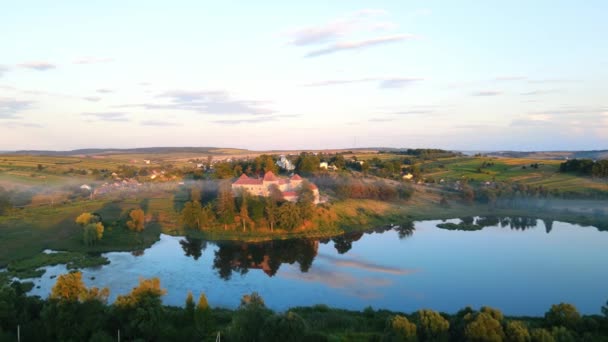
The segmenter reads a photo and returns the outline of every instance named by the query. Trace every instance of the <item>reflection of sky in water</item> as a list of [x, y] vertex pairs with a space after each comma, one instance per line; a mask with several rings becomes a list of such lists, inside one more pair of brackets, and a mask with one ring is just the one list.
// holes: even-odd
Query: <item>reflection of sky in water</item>
[[[211, 304], [217, 306], [236, 307], [242, 295], [254, 291], [259, 292], [271, 308], [282, 310], [289, 307], [322, 303], [349, 309], [361, 309], [367, 306], [403, 311], [411, 311], [424, 308], [453, 312], [467, 305], [475, 306], [488, 305], [498, 307], [508, 314], [542, 315], [553, 303], [566, 302], [574, 303], [583, 313], [598, 313], [608, 296], [608, 232], [599, 232], [594, 228], [584, 228], [556, 222], [548, 235], [541, 220], [535, 228], [522, 231], [508, 228], [490, 227], [477, 232], [450, 231], [434, 228], [439, 221], [418, 222], [413, 236], [400, 240], [394, 231], [364, 235], [361, 239], [352, 243], [352, 249], [344, 255], [337, 254], [332, 242], [321, 245], [308, 273], [302, 273], [298, 264], [282, 264], [276, 275], [272, 278], [259, 269], [251, 269], [244, 276], [235, 271], [229, 281], [221, 280], [212, 266], [217, 245], [210, 244], [198, 260], [185, 256], [177, 238], [163, 235], [160, 241], [138, 258], [128, 253], [107, 253], [111, 265], [82, 271], [88, 286], [111, 287], [111, 301], [119, 294], [128, 293], [137, 283], [139, 277], [160, 277], [162, 286], [169, 291], [163, 302], [173, 305], [182, 305], [189, 289], [197, 296], [201, 291], [205, 292]], [[32, 292], [46, 297], [55, 281], [51, 276], [67, 272], [63, 266], [49, 267], [46, 275], [34, 281], [39, 287]]]

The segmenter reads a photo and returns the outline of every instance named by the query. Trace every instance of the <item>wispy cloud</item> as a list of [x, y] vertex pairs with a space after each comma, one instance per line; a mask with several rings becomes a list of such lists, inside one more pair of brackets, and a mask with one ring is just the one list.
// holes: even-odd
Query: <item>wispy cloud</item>
[[534, 90], [521, 93], [520, 95], [525, 96], [531, 96], [544, 95], [556, 93], [560, 92], [560, 90], [556, 89], [546, 89], [544, 90]]
[[[318, 25], [314, 25], [298, 29], [293, 31], [288, 34], [291, 38], [290, 44], [298, 46], [305, 46], [325, 43], [336, 40], [343, 37], [348, 33], [363, 29], [369, 24], [369, 19], [374, 17], [383, 16], [387, 14], [385, 10], [369, 9], [364, 9], [338, 18], [327, 23]], [[374, 27], [380, 24], [376, 22], [370, 25]], [[386, 25], [387, 23], [381, 23]]]
[[1, 77], [7, 72], [11, 69], [10, 68], [6, 66], [2, 65], [0, 65], [0, 77]]
[[372, 39], [354, 41], [344, 42], [339, 42], [324, 48], [312, 51], [306, 54], [305, 57], [309, 58], [332, 54], [339, 52], [353, 50], [360, 50], [380, 45], [400, 42], [417, 38], [415, 35], [407, 34], [398, 34], [400, 35], [395, 35], [372, 38]]
[[20, 118], [16, 115], [20, 112], [31, 108], [34, 102], [32, 101], [18, 100], [11, 98], [0, 98], [0, 119], [13, 119]]
[[502, 92], [500, 91], [487, 90], [485, 91], [480, 91], [472, 93], [472, 96], [486, 97], [493, 96], [498, 96], [502, 94]]
[[235, 119], [222, 120], [218, 120], [210, 121], [213, 123], [226, 125], [245, 124], [254, 124], [268, 122], [277, 121], [282, 118], [296, 118], [300, 115], [271, 115], [273, 116], [268, 116], [251, 118]]
[[91, 102], [97, 102], [101, 100], [101, 97], [93, 96], [87, 96], [89, 97], [84, 97], [81, 99]]
[[112, 93], [113, 91], [112, 89], [104, 88], [100, 88], [96, 90], [96, 92], [104, 94]]
[[274, 110], [264, 107], [269, 103], [262, 101], [242, 100], [234, 99], [229, 93], [222, 91], [194, 91], [176, 90], [163, 93], [156, 97], [169, 99], [170, 104], [142, 104], [145, 109], [170, 109], [194, 111], [199, 113], [219, 115], [237, 115], [241, 114], [254, 115], [268, 115], [274, 113]]
[[57, 66], [48, 62], [40, 61], [32, 61], [30, 62], [26, 62], [19, 64], [18, 63], [18, 67], [24, 68], [41, 71], [45, 71], [53, 69], [57, 68], [55, 67]]
[[500, 82], [509, 81], [522, 81], [527, 80], [527, 77], [525, 76], [499, 76], [495, 78], [494, 81]]
[[95, 118], [96, 119], [101, 121], [118, 122], [125, 122], [130, 121], [126, 113], [122, 112], [85, 112], [87, 113], [82, 113], [81, 115]]
[[380, 88], [388, 89], [401, 88], [423, 80], [424, 79], [418, 78], [394, 78], [390, 79], [386, 79], [381, 81], [379, 85]]
[[378, 88], [387, 89], [402, 88], [416, 82], [423, 81], [423, 78], [410, 78], [398, 77], [392, 78], [372, 77], [367, 78], [353, 79], [332, 80], [328, 80], [304, 84], [305, 87], [318, 87], [353, 84], [362, 83], [378, 82]]
[[397, 120], [394, 118], [372, 118], [367, 121], [369, 122], [375, 122], [379, 123], [386, 122], [391, 122]]
[[114, 60], [112, 58], [102, 57], [94, 57], [89, 56], [85, 57], [82, 57], [78, 59], [73, 62], [75, 64], [91, 64], [106, 63], [111, 62]]
[[146, 120], [139, 123], [143, 126], [150, 126], [167, 127], [171, 127], [180, 126], [182, 125], [174, 122], [163, 121], [153, 120]]
[[0, 125], [1, 127], [12, 128], [40, 128], [44, 127], [43, 125], [35, 123], [16, 121], [0, 121]]

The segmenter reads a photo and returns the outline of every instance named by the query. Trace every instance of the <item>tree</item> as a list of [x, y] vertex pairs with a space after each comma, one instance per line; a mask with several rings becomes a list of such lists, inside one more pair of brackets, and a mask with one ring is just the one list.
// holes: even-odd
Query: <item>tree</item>
[[195, 305], [192, 292], [190, 291], [189, 291], [187, 296], [184, 310], [184, 314], [186, 322], [190, 323], [194, 321], [195, 309]]
[[266, 217], [270, 226], [270, 229], [272, 232], [277, 221], [278, 213], [278, 207], [276, 201], [271, 198], [266, 198], [265, 205], [265, 211]]
[[285, 202], [279, 207], [278, 212], [278, 216], [280, 225], [283, 229], [292, 230], [300, 226], [301, 222], [301, 216], [299, 208], [297, 205], [291, 202]]
[[557, 327], [561, 326], [565, 327], [569, 329], [575, 329], [581, 318], [580, 314], [574, 305], [565, 303], [561, 303], [556, 305], [552, 305], [551, 309], [545, 314], [545, 321], [549, 327]]
[[234, 222], [235, 208], [234, 197], [233, 197], [231, 184], [227, 182], [222, 182], [220, 185], [218, 197], [217, 208], [217, 212], [221, 223], [224, 224], [224, 228], [227, 229], [227, 224]]
[[387, 334], [388, 340], [393, 341], [417, 341], [416, 329], [416, 325], [410, 322], [407, 318], [403, 316], [398, 315], [389, 319], [387, 326]]
[[250, 295], [245, 295], [241, 300], [241, 304], [238, 310], [233, 316], [232, 322], [228, 329], [228, 333], [230, 340], [241, 341], [254, 341], [261, 340], [260, 336], [263, 330], [264, 323], [268, 317], [272, 316], [272, 311], [266, 308], [263, 299], [255, 292]]
[[531, 341], [534, 342], [555, 342], [555, 340], [551, 334], [550, 332], [545, 329], [539, 328], [538, 328], [531, 331]]
[[501, 342], [504, 340], [505, 336], [500, 322], [487, 313], [481, 312], [476, 315], [475, 319], [468, 324], [465, 329], [465, 336], [468, 341], [477, 342], [475, 341], [492, 342]]
[[99, 216], [94, 214], [88, 213], [83, 213], [76, 218], [75, 222], [83, 227], [83, 242], [88, 246], [94, 245], [97, 241], [102, 239], [104, 231], [104, 225], [99, 221]]
[[285, 200], [282, 192], [276, 184], [271, 184], [269, 188], [269, 198], [278, 203], [286, 201]]
[[241, 192], [241, 202], [239, 214], [240, 219], [242, 223], [243, 229], [243, 231], [246, 231], [247, 224], [252, 220], [249, 216], [248, 205], [248, 196], [246, 191]]
[[315, 206], [314, 199], [315, 201], [314, 193], [312, 189], [312, 185], [308, 181], [304, 180], [301, 185], [297, 192], [298, 196], [297, 204], [300, 212], [300, 214], [303, 220], [309, 220], [313, 217], [314, 213]]
[[201, 229], [202, 207], [200, 201], [192, 201], [190, 202], [186, 202], [182, 211], [181, 219], [183, 224], [187, 227], [193, 229]]
[[531, 337], [527, 327], [523, 322], [519, 321], [511, 321], [506, 324], [505, 335], [506, 333], [506, 338], [508, 342], [531, 342]]
[[201, 293], [197, 304], [194, 313], [194, 322], [195, 328], [199, 336], [202, 337], [212, 331], [213, 327], [213, 319], [211, 314], [211, 310], [208, 303], [207, 299], [204, 293]]
[[450, 325], [448, 321], [438, 313], [434, 311], [430, 310], [420, 310], [418, 313], [418, 334], [421, 340], [426, 341], [447, 341], [449, 337], [449, 329]]
[[605, 306], [603, 306], [601, 310], [605, 317], [606, 318], [608, 319], [608, 301], [607, 301]]
[[128, 228], [133, 231], [138, 232], [140, 232], [144, 230], [145, 219], [145, 215], [143, 210], [139, 208], [133, 210], [129, 213], [129, 217], [132, 219], [127, 222], [127, 224]]
[[304, 319], [296, 313], [290, 311], [280, 315], [273, 315], [267, 318], [262, 329], [261, 338], [262, 341], [274, 341], [278, 342], [289, 341], [304, 341], [307, 333], [308, 327]]
[[74, 272], [59, 276], [51, 291], [50, 298], [62, 301], [70, 302], [74, 302], [98, 301], [105, 304], [109, 295], [109, 289], [107, 288], [100, 289], [95, 287], [88, 289], [82, 280], [82, 274], [79, 272]]
[[116, 319], [124, 326], [125, 339], [133, 340], [137, 337], [148, 341], [157, 340], [162, 331], [165, 323], [164, 318], [164, 309], [162, 305], [161, 297], [166, 294], [166, 290], [160, 288], [160, 280], [157, 278], [145, 279], [141, 278], [137, 287], [132, 290], [130, 294], [118, 296], [114, 305]]

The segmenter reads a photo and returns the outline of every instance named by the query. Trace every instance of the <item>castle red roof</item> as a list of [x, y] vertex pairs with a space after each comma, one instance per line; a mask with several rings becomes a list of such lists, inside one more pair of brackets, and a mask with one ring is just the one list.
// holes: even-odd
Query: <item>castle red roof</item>
[[297, 181], [301, 181], [303, 179], [297, 174], [295, 174], [295, 175], [291, 177], [291, 180]]
[[250, 178], [245, 174], [243, 173], [235, 183], [232, 184], [239, 185], [258, 185], [262, 184], [262, 180], [258, 179], [254, 179]]
[[274, 173], [272, 171], [268, 171], [264, 176], [263, 180], [267, 182], [273, 182], [278, 180]]
[[283, 197], [296, 197], [297, 195], [298, 194], [294, 191], [284, 191], [286, 192], [282, 192]]

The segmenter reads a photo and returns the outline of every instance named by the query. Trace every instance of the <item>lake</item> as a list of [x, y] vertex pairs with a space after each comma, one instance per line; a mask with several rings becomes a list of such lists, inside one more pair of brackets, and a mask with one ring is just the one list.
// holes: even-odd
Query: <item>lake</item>
[[[271, 309], [282, 310], [290, 307], [326, 304], [332, 307], [360, 310], [368, 306], [406, 312], [426, 308], [453, 313], [468, 305], [476, 308], [485, 305], [495, 307], [510, 315], [543, 315], [553, 303], [566, 302], [576, 305], [582, 313], [595, 314], [608, 299], [608, 234], [593, 227], [582, 227], [562, 222], [547, 222], [526, 218], [477, 218], [476, 222], [487, 227], [476, 231], [445, 230], [436, 226], [444, 221], [415, 222], [415, 230], [384, 227], [365, 233], [351, 234], [323, 241], [305, 240], [276, 241], [256, 244], [211, 242], [162, 235], [160, 241], [141, 253], [112, 252], [104, 255], [112, 262], [106, 266], [81, 270], [87, 286], [110, 287], [112, 302], [117, 295], [128, 293], [138, 282], [139, 277], [160, 277], [162, 287], [169, 291], [162, 301], [170, 305], [183, 305], [188, 291], [192, 291], [195, 297], [204, 292], [212, 306], [236, 308], [242, 295], [257, 291]], [[47, 267], [47, 273], [41, 278], [33, 280], [37, 287], [30, 293], [46, 297], [55, 281], [54, 276], [67, 272], [65, 266]], [[459, 223], [458, 219], [447, 222]]]

